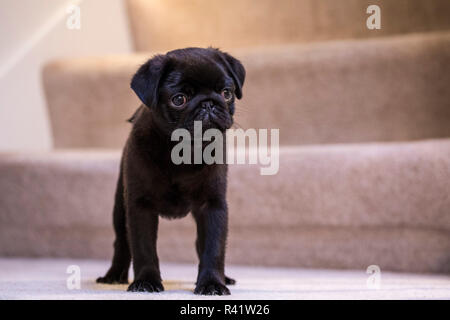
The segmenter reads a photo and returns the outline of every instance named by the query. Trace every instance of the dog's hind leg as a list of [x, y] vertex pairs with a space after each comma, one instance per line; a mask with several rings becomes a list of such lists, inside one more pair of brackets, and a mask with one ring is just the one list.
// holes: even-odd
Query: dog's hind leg
[[113, 284], [117, 283], [124, 284], [128, 283], [128, 273], [131, 261], [131, 256], [130, 249], [127, 237], [126, 218], [124, 202], [123, 170], [122, 163], [118, 180], [115, 197], [115, 202], [113, 212], [113, 222], [115, 234], [114, 249], [114, 255], [112, 261], [112, 265], [104, 277], [99, 277], [97, 280], [98, 283], [104, 283]]

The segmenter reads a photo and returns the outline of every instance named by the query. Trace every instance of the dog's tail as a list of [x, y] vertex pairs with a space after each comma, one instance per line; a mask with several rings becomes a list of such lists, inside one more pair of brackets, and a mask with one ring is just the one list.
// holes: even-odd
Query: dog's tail
[[134, 112], [134, 113], [128, 120], [127, 118], [127, 122], [129, 122], [133, 124], [134, 124], [136, 120], [143, 111], [146, 106], [142, 105]]

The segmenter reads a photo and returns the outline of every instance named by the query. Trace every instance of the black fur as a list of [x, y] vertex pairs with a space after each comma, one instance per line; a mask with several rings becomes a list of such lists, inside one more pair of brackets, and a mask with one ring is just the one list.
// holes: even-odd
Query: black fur
[[[197, 224], [197, 235], [196, 248], [200, 261], [195, 294], [230, 294], [226, 284], [233, 284], [234, 280], [224, 276], [224, 265], [228, 218], [226, 198], [227, 164], [173, 164], [170, 157], [172, 148], [177, 142], [171, 142], [171, 134], [174, 129], [185, 128], [192, 132], [194, 120], [202, 121], [203, 130], [215, 127], [223, 132], [232, 126], [235, 97], [241, 99], [246, 70], [238, 60], [216, 49], [186, 48], [156, 56], [141, 66], [132, 79], [131, 86], [143, 103], [130, 120], [133, 127], [123, 152], [113, 212], [115, 233], [114, 254], [111, 267], [104, 277], [96, 280], [102, 283], [127, 283], [129, 266], [132, 258], [135, 278], [127, 290], [155, 292], [164, 290], [161, 280], [156, 245], [159, 216], [171, 219], [184, 217], [191, 211]], [[180, 92], [189, 97], [183, 108], [176, 108], [170, 103], [171, 97]], [[227, 102], [220, 93], [228, 86], [234, 93], [232, 99]]]

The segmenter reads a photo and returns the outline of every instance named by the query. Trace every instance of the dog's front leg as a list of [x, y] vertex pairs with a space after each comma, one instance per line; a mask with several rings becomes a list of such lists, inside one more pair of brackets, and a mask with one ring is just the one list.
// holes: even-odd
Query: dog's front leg
[[226, 240], [228, 223], [227, 206], [225, 200], [216, 200], [214, 201], [208, 201], [204, 207], [193, 212], [197, 223], [197, 228], [204, 231], [204, 236], [199, 238], [204, 243], [198, 244], [203, 249], [200, 257], [199, 271], [197, 279], [197, 284], [194, 293], [206, 295], [228, 295], [231, 293], [225, 285], [224, 265]]
[[134, 272], [134, 280], [128, 288], [128, 291], [139, 292], [159, 292], [164, 290], [160, 275], [159, 262], [157, 254], [157, 248], [156, 243], [157, 239], [158, 219], [158, 215], [152, 211], [148, 204], [143, 201], [129, 201], [127, 208], [127, 217], [128, 225]]

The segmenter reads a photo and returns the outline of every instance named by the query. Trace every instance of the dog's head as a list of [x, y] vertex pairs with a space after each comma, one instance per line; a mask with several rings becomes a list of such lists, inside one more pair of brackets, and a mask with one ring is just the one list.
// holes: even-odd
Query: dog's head
[[209, 48], [188, 48], [171, 51], [164, 55], [157, 55], [142, 65], [132, 79], [131, 86], [144, 105], [151, 109], [157, 124], [168, 133], [178, 128], [185, 128], [192, 132], [194, 125], [194, 121], [202, 121], [202, 129], [215, 128], [224, 131], [232, 126], [235, 107], [235, 99], [242, 98], [242, 88], [245, 77], [245, 70], [242, 64], [232, 56], [217, 49]]

